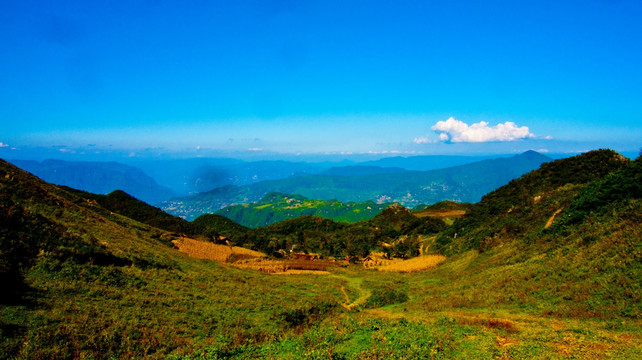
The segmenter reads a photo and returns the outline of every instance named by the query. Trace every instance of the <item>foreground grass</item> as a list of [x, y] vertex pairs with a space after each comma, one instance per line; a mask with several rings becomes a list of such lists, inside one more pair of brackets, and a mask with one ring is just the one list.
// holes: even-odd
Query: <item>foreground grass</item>
[[189, 259], [177, 252], [174, 258], [179, 265], [176, 269], [142, 269], [135, 267], [104, 267], [63, 263], [42, 259], [28, 276], [27, 280], [31, 288], [23, 304], [0, 307], [0, 318], [2, 322], [2, 347], [0, 353], [3, 358], [41, 359], [48, 358], [130, 358], [135, 357], [164, 358], [170, 354], [189, 354], [209, 346], [220, 338], [226, 339], [230, 347], [274, 341], [286, 327], [282, 315], [324, 303], [335, 304], [344, 296], [334, 283], [315, 276], [313, 281], [305, 276], [283, 278], [275, 277], [255, 271], [244, 271], [226, 267], [212, 261]]
[[481, 256], [492, 262], [493, 256], [471, 253], [445, 262], [433, 270], [409, 274], [380, 272], [355, 266], [345, 269], [335, 269], [330, 276], [296, 275], [285, 277], [273, 276], [257, 271], [237, 269], [206, 260], [192, 259], [172, 250], [172, 258], [179, 266], [174, 269], [142, 269], [135, 267], [114, 267], [80, 266], [41, 259], [28, 277], [31, 287], [26, 304], [1, 307], [3, 357], [25, 359], [66, 358], [102, 358], [245, 359], [249, 358], [310, 359], [511, 358], [641, 358], [642, 338], [639, 319], [622, 317], [577, 317], [560, 316], [550, 312], [556, 302], [544, 299], [532, 305], [498, 301], [490, 294], [486, 297], [468, 284], [453, 282], [452, 277]]

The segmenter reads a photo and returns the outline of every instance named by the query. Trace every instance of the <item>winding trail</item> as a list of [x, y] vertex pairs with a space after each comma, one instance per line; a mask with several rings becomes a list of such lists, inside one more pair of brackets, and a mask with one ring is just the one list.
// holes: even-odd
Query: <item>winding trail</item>
[[349, 287], [355, 289], [359, 296], [350, 303], [350, 298], [344, 286], [340, 284], [340, 290], [344, 295], [346, 300], [346, 304], [341, 304], [345, 309], [349, 310], [353, 310], [363, 304], [371, 295], [371, 291], [367, 290], [362, 287], [363, 282], [363, 278], [355, 278], [339, 275], [332, 275], [332, 277], [338, 279], [346, 281]]
[[547, 229], [552, 225], [555, 218], [563, 209], [563, 208], [561, 209], [557, 209], [559, 210], [555, 211], [551, 218], [548, 220], [545, 226], [545, 229]]

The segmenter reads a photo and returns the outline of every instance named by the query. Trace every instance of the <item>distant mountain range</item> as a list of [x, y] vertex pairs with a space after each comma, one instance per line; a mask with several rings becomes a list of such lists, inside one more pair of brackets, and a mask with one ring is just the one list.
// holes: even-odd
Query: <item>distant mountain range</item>
[[127, 164], [140, 168], [152, 177], [159, 183], [172, 189], [175, 193], [183, 196], [211, 190], [220, 187], [228, 185], [235, 185], [240, 186], [266, 180], [271, 180], [319, 173], [337, 164], [297, 162], [276, 160], [272, 161], [254, 161], [250, 162], [229, 158], [195, 158], [191, 159], [153, 160], [144, 160], [132, 161]]
[[230, 158], [150, 159], [137, 159], [123, 160], [125, 163], [49, 160], [40, 161], [26, 160], [11, 160], [9, 161], [49, 182], [95, 193], [107, 194], [115, 190], [122, 190], [141, 200], [154, 204], [178, 196], [186, 196], [208, 191], [229, 185], [242, 186], [269, 180], [275, 180], [312, 175], [341, 176], [366, 176], [431, 170], [465, 164], [490, 158], [492, 156], [471, 156], [427, 155], [426, 156], [392, 157], [362, 162], [344, 160], [307, 162], [303, 161], [281, 160], [247, 161]]
[[387, 174], [407, 172], [407, 169], [396, 167], [383, 167], [375, 166], [355, 165], [351, 166], [333, 167], [321, 173], [322, 175], [335, 176], [361, 176], [368, 175]]
[[361, 162], [345, 160], [341, 161], [319, 161], [313, 162], [285, 160], [246, 161], [230, 158], [203, 158], [156, 160], [132, 160], [125, 163], [139, 168], [156, 180], [160, 184], [170, 188], [177, 194], [183, 196], [204, 192], [228, 185], [241, 186], [268, 180], [273, 180], [310, 175], [352, 176], [394, 173], [400, 173], [406, 171], [426, 171], [466, 164], [498, 157], [490, 155], [480, 156], [433, 155], [403, 157], [399, 156]]
[[73, 188], [99, 194], [107, 194], [117, 190], [122, 190], [147, 203], [156, 204], [176, 195], [171, 189], [160, 185], [152, 178], [138, 168], [115, 162], [71, 162], [59, 160], [45, 160], [41, 162], [26, 160], [10, 160], [10, 162], [48, 182], [58, 185], [64, 185]]
[[213, 213], [226, 206], [256, 202], [270, 192], [277, 192], [302, 195], [309, 198], [327, 200], [335, 199], [344, 202], [356, 202], [373, 201], [378, 204], [396, 202], [408, 207], [412, 207], [422, 204], [430, 204], [445, 200], [460, 202], [477, 202], [484, 195], [509, 181], [537, 168], [542, 164], [553, 159], [533, 151], [529, 151], [522, 154], [510, 157], [484, 160], [468, 164], [431, 171], [410, 171], [347, 176], [344, 170], [344, 175], [309, 175], [276, 180], [264, 181], [242, 186], [225, 186], [206, 192], [186, 197], [173, 199], [160, 204], [162, 209], [172, 214], [190, 220], [202, 214]]
[[[361, 166], [392, 167], [401, 168], [406, 170], [415, 171], [426, 171], [462, 165], [480, 161], [498, 158], [497, 155], [474, 156], [462, 155], [417, 155], [419, 156], [401, 157], [403, 156], [388, 157], [377, 160], [366, 161], [358, 164]], [[509, 158], [509, 155], [504, 156]]]

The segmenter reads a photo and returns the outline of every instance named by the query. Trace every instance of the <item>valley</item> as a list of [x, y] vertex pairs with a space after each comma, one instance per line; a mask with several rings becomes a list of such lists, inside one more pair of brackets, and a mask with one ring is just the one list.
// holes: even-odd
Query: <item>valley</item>
[[[411, 209], [388, 203], [377, 216], [348, 224], [310, 215], [288, 219], [263, 227], [247, 228], [219, 215], [206, 215], [191, 222], [167, 214], [122, 192], [99, 195], [53, 185], [1, 160], [0, 165], [0, 276], [4, 289], [0, 307], [0, 358], [33, 359], [64, 358], [274, 359], [325, 358], [362, 359], [391, 358], [542, 358], [629, 359], [642, 357], [642, 217], [642, 174], [639, 157], [633, 161], [607, 149], [547, 163], [484, 194], [479, 201], [463, 204], [446, 201]], [[317, 257], [321, 260], [298, 259], [289, 252]], [[287, 252], [281, 260], [274, 253]]]

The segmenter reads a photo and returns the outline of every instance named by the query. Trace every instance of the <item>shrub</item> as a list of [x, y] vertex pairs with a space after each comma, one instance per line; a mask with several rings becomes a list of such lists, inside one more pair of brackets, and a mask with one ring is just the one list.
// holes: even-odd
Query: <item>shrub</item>
[[309, 326], [319, 321], [324, 318], [326, 314], [330, 313], [337, 305], [336, 303], [324, 300], [317, 303], [292, 309], [285, 310], [279, 313], [275, 316], [275, 320], [277, 320], [287, 327], [292, 328]]
[[403, 285], [395, 283], [386, 283], [372, 290], [372, 294], [367, 300], [365, 306], [367, 308], [374, 308], [406, 302], [409, 298], [407, 291]]

